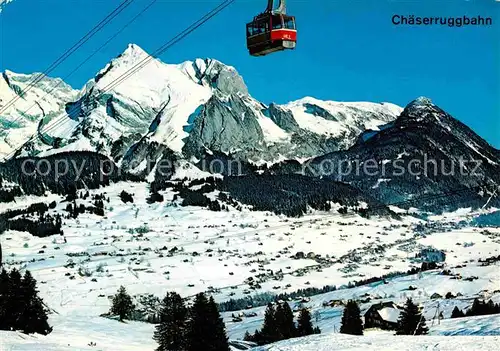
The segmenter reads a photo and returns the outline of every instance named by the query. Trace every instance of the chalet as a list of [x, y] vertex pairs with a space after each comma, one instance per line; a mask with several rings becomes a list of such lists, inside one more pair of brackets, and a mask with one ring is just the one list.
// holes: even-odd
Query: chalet
[[397, 326], [397, 322], [399, 315], [401, 311], [396, 304], [391, 301], [383, 302], [372, 305], [364, 314], [364, 328], [378, 328], [386, 330], [395, 330]]
[[324, 301], [323, 303], [323, 307], [331, 306], [330, 307], [344, 306], [344, 302], [341, 300], [332, 300], [328, 301]]

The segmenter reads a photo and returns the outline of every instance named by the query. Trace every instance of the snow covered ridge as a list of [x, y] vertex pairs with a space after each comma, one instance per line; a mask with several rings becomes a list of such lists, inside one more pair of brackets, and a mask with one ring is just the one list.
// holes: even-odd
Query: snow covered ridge
[[[500, 184], [500, 151], [490, 145], [468, 127], [443, 110], [428, 98], [420, 97], [409, 103], [395, 120], [363, 132], [359, 136], [354, 145], [345, 150], [340, 150], [309, 159], [304, 162], [282, 162], [273, 166], [272, 170], [273, 174], [283, 174], [300, 173], [315, 177], [322, 177], [347, 183], [373, 196], [386, 204], [412, 200], [415, 207], [426, 206], [431, 211], [473, 206], [480, 207], [486, 205], [500, 206], [500, 200], [497, 195]], [[425, 194], [433, 194], [439, 197], [430, 199]], [[324, 109], [316, 112], [325, 115]]]
[[[235, 68], [213, 59], [197, 59], [179, 64], [166, 64], [155, 58], [141, 69], [125, 80], [119, 79], [132, 69], [151, 57], [136, 44], [129, 44], [124, 52], [112, 60], [77, 93], [63, 84], [44, 100], [54, 115], [44, 119], [43, 113], [33, 114], [31, 128], [15, 139], [0, 140], [0, 156], [8, 154], [34, 133], [39, 122], [38, 138], [24, 147], [20, 155], [26, 154], [43, 156], [64, 151], [97, 151], [118, 160], [125, 156], [142, 158], [146, 155], [135, 155], [138, 144], [142, 150], [151, 144], [158, 144], [188, 157], [197, 156], [206, 149], [232, 155], [256, 163], [280, 161], [284, 159], [307, 158], [347, 148], [353, 144], [360, 133], [367, 129], [374, 129], [395, 119], [403, 111], [401, 107], [388, 103], [322, 101], [309, 97], [283, 105], [265, 104], [252, 98], [244, 81]], [[0, 99], [7, 102], [18, 90], [4, 79], [0, 84]], [[15, 120], [27, 106], [15, 104], [17, 109], [9, 109], [5, 118]], [[15, 127], [3, 125], [5, 129], [10, 131]], [[41, 98], [32, 92], [33, 98]]]
[[7, 5], [8, 4], [14, 0], [0, 0], [0, 14], [2, 11], [3, 7]]

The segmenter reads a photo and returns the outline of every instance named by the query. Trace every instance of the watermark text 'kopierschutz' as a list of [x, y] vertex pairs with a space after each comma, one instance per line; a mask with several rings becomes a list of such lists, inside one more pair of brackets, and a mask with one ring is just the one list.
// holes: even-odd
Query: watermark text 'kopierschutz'
[[483, 17], [479, 15], [472, 17], [468, 16], [452, 17], [448, 17], [434, 16], [424, 17], [412, 15], [401, 15], [397, 14], [392, 16], [392, 22], [394, 25], [417, 26], [430, 26], [435, 25], [452, 27], [475, 26], [491, 26], [493, 23], [493, 19], [490, 17]]
[[[318, 162], [312, 159], [301, 164], [293, 172], [308, 176], [346, 179], [364, 176], [372, 177], [377, 176], [382, 179], [397, 177], [435, 177], [442, 176], [461, 177], [468, 176], [477, 177], [482, 175], [483, 160], [467, 159], [461, 156], [457, 159], [441, 160], [433, 159], [424, 153], [420, 158], [399, 158], [391, 160], [365, 159], [343, 159], [337, 160], [326, 158]], [[46, 159], [25, 159], [21, 165], [21, 172], [27, 176], [39, 176], [53, 178], [56, 182], [62, 179], [69, 181], [80, 181], [85, 174], [93, 178], [98, 177], [101, 181], [111, 176], [119, 178], [123, 175], [121, 171], [126, 171], [107, 158], [99, 161], [99, 165], [87, 164], [86, 160], [60, 159], [50, 162]], [[198, 167], [213, 174], [244, 175], [245, 163], [238, 160], [223, 161], [218, 159], [202, 160]], [[131, 165], [130, 169], [140, 169], [145, 175], [154, 172], [156, 176], [169, 177], [175, 172], [175, 163], [167, 158], [158, 161], [148, 160], [145, 165], [141, 164]]]

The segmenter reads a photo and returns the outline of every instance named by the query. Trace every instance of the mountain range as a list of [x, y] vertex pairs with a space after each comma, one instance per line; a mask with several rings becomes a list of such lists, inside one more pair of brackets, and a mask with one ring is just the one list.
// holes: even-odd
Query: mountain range
[[[500, 181], [500, 151], [492, 147], [469, 128], [423, 96], [403, 107], [390, 103], [324, 101], [308, 97], [282, 105], [274, 103], [266, 104], [252, 97], [244, 81], [235, 68], [214, 59], [197, 59], [179, 64], [166, 64], [152, 57], [135, 44], [129, 44], [124, 52], [112, 60], [78, 91], [59, 79], [44, 78], [27, 92], [23, 92], [33, 75], [24, 75], [6, 71], [0, 80], [0, 108], [17, 95], [19, 101], [0, 115], [0, 157], [47, 157], [92, 152], [109, 158], [126, 173], [161, 182], [145, 165], [166, 158], [175, 159], [178, 165], [202, 173], [194, 166], [207, 157], [241, 161], [247, 165], [246, 174], [256, 170], [269, 176], [297, 174], [347, 184], [385, 204], [415, 200], [415, 207], [428, 206], [433, 211], [451, 203], [454, 207], [498, 204], [497, 192]], [[371, 161], [379, 172], [360, 172], [359, 167]], [[423, 168], [426, 160], [432, 163], [431, 173]], [[358, 170], [345, 173], [339, 165]], [[464, 168], [460, 166], [464, 159], [468, 163]], [[396, 172], [406, 168], [402, 175]]]
[[270, 168], [271, 174], [298, 173], [347, 183], [373, 196], [384, 203], [406, 202], [406, 206], [427, 207], [432, 210], [462, 207], [499, 204], [498, 195], [500, 180], [500, 152], [491, 146], [465, 125], [434, 104], [429, 98], [420, 97], [408, 104], [397, 119], [375, 130], [369, 130], [362, 133], [354, 145], [346, 150], [341, 150], [316, 157], [304, 164], [294, 161], [285, 161]]
[[[5, 129], [26, 137], [37, 127], [38, 137], [22, 147], [18, 154], [45, 156], [58, 152], [80, 150], [101, 152], [119, 162], [126, 156], [129, 163], [145, 157], [143, 153], [148, 145], [160, 145], [188, 158], [197, 157], [206, 150], [225, 153], [258, 164], [290, 159], [307, 158], [347, 148], [353, 144], [360, 133], [368, 128], [375, 128], [395, 119], [403, 109], [391, 103], [345, 103], [319, 100], [309, 97], [283, 105], [262, 103], [251, 96], [243, 79], [234, 68], [212, 59], [198, 59], [174, 65], [164, 63], [151, 57], [137, 45], [130, 44], [124, 52], [109, 63], [78, 92], [62, 83], [28, 114], [23, 112], [27, 105], [37, 102], [54, 80], [47, 78], [21, 97], [22, 102], [8, 109], [2, 117], [3, 122], [16, 121]], [[19, 94], [33, 75], [18, 75], [5, 72], [0, 87], [0, 104]], [[0, 151], [5, 155], [12, 151], [22, 139], [3, 136]], [[146, 60], [150, 62], [124, 81], [121, 77]]]

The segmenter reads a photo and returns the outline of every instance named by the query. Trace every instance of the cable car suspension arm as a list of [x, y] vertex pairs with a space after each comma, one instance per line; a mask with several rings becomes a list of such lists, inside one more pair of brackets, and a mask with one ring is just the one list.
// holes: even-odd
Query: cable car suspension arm
[[267, 13], [286, 14], [286, 0], [280, 0], [278, 8], [275, 10], [273, 10], [274, 4], [274, 0], [268, 0], [268, 3], [267, 8], [265, 12]]

